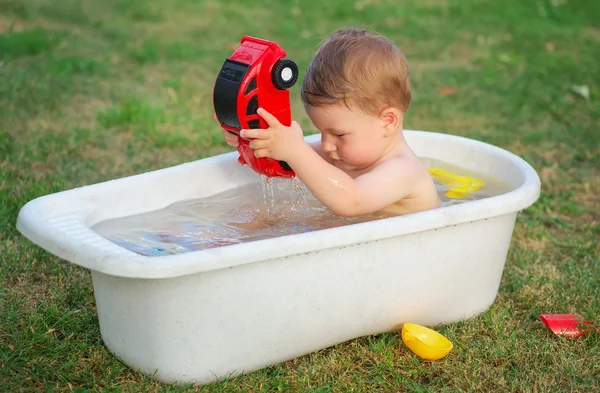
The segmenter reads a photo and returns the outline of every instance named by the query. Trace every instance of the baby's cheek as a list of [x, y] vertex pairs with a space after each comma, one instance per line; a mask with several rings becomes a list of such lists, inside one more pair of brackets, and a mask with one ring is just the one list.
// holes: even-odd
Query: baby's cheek
[[367, 163], [371, 163], [374, 159], [375, 155], [372, 149], [370, 149], [366, 146], [361, 147], [356, 147], [355, 149], [349, 150], [347, 154], [350, 161], [354, 161], [354, 162], [362, 164]]
[[349, 162], [359, 162], [363, 160], [363, 155], [364, 157], [363, 151], [362, 153], [360, 149], [354, 148], [346, 148], [338, 150], [341, 152], [340, 157], [343, 160]]

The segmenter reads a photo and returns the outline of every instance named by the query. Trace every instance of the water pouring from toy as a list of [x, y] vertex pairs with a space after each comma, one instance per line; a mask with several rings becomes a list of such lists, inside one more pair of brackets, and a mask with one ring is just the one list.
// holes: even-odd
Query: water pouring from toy
[[[284, 125], [291, 125], [291, 110], [288, 89], [294, 85], [298, 78], [298, 67], [293, 61], [284, 58], [286, 53], [279, 45], [273, 42], [244, 35], [240, 44], [224, 63], [216, 80], [213, 92], [213, 101], [216, 117], [223, 129], [239, 136], [241, 129], [269, 128], [267, 124], [257, 113], [259, 105], [273, 115]], [[295, 173], [286, 162], [264, 157], [256, 158], [247, 139], [239, 138], [238, 151], [239, 155], [238, 162], [249, 166], [257, 173], [270, 177], [294, 178]]]

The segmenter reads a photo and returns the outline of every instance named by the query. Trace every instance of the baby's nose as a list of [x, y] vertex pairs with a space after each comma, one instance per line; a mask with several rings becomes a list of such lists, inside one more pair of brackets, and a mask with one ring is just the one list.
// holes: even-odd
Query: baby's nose
[[331, 143], [325, 143], [324, 142], [323, 147], [324, 152], [329, 153], [333, 152], [337, 150], [335, 144]]
[[336, 147], [334, 143], [328, 138], [323, 138], [322, 136], [322, 146], [324, 151], [330, 153], [328, 152], [332, 152], [336, 150]]

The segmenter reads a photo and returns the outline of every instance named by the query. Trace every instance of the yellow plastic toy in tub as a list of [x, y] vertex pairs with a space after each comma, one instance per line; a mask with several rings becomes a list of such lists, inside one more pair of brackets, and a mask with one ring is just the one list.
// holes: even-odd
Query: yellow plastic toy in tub
[[447, 197], [455, 199], [463, 199], [467, 197], [469, 193], [477, 192], [487, 184], [483, 181], [472, 177], [459, 175], [452, 173], [440, 168], [427, 168], [433, 178], [438, 180], [448, 188], [448, 190], [445, 194]]
[[412, 323], [404, 323], [402, 330], [402, 340], [409, 349], [418, 356], [427, 360], [438, 360], [446, 356], [454, 346], [447, 338], [431, 329]]

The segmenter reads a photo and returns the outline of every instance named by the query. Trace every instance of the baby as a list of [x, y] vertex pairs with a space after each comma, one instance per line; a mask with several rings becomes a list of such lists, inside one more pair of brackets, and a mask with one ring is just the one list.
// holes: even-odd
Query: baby
[[[388, 39], [363, 29], [345, 28], [335, 32], [321, 45], [308, 68], [301, 90], [301, 97], [310, 120], [321, 133], [321, 141], [312, 145], [306, 143], [300, 125], [294, 121], [288, 128], [261, 107], [257, 113], [269, 124], [267, 129], [241, 130], [240, 136], [249, 140], [256, 157], [268, 157], [286, 162], [317, 199], [337, 215], [349, 217], [371, 214], [376, 212], [393, 215], [412, 213], [440, 207], [440, 201], [433, 181], [427, 170], [405, 141], [403, 134], [403, 119], [411, 100], [408, 66], [402, 52]], [[237, 147], [238, 137], [224, 131], [225, 140], [231, 145]]]

